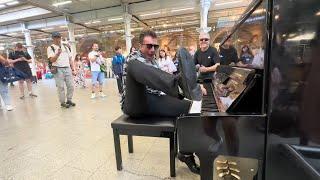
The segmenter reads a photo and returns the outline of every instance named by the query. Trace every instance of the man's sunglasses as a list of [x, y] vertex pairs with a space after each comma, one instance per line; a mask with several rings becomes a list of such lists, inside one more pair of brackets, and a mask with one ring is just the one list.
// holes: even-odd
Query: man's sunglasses
[[209, 39], [207, 38], [202, 38], [198, 40], [202, 41], [200, 42], [205, 41], [209, 41]]
[[152, 49], [153, 46], [156, 51], [159, 47], [159, 45], [158, 44], [142, 44], [147, 46], [146, 47], [149, 49]]

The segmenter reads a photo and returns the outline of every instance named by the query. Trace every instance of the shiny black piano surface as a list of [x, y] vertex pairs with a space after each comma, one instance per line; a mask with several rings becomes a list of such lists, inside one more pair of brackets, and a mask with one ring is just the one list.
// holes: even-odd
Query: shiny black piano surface
[[[264, 58], [263, 67], [248, 66], [252, 71], [250, 76], [246, 82], [237, 87], [244, 86], [229, 103], [221, 102], [221, 97], [231, 96], [226, 87], [232, 78], [229, 70], [225, 74], [217, 72], [212, 82], [204, 84], [208, 92], [207, 96], [203, 97], [202, 111], [200, 115], [186, 115], [179, 118], [177, 122], [178, 140], [180, 151], [195, 152], [200, 159], [201, 169], [201, 180], [213, 179], [212, 173], [216, 173], [212, 164], [217, 155], [258, 159], [259, 167], [257, 179], [268, 180], [313, 180], [320, 179], [320, 120], [319, 116], [320, 108], [320, 0], [255, 0], [232, 29], [230, 34], [224, 39], [222, 43], [228, 38], [232, 38], [237, 49], [245, 43], [249, 43], [251, 48], [255, 50], [256, 54], [261, 53]], [[246, 39], [247, 33], [251, 31], [252, 39]], [[258, 36], [253, 35], [258, 32]]]

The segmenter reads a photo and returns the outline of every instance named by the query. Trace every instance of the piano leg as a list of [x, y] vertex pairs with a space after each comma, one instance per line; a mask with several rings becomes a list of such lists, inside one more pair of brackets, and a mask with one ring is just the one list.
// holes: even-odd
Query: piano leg
[[232, 117], [225, 117], [220, 121], [222, 121], [222, 125], [225, 136], [225, 139], [227, 147], [228, 154], [232, 156], [237, 156], [239, 151], [239, 138], [237, 126], [237, 122], [238, 120]]
[[212, 180], [213, 178], [213, 162], [216, 157], [216, 155], [214, 155], [211, 153], [197, 153], [198, 158], [199, 156], [200, 166], [200, 174], [201, 180]]

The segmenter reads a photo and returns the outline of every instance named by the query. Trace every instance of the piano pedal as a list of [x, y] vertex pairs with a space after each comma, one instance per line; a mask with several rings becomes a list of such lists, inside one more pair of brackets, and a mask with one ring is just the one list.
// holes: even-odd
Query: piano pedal
[[214, 180], [222, 180], [226, 179], [235, 180], [255, 180], [257, 176], [258, 172], [259, 165], [259, 161], [256, 159], [231, 156], [224, 156], [220, 155], [215, 159], [214, 164], [214, 172], [215, 170], [214, 176]]

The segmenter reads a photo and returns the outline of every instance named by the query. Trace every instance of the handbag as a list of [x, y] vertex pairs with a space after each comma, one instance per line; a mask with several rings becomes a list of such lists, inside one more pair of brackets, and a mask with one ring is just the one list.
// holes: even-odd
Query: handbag
[[107, 68], [106, 65], [102, 64], [100, 66], [100, 70], [101, 72], [105, 72], [106, 73], [107, 72]]
[[21, 80], [26, 79], [27, 75], [24, 73], [12, 67], [8, 67], [2, 66], [0, 64], [0, 80], [4, 83], [9, 83]]

